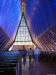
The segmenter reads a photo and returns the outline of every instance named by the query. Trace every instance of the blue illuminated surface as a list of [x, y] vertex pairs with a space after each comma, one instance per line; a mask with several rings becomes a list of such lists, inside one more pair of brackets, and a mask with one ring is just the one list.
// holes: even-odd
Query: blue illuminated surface
[[[26, 9], [27, 19], [29, 23], [30, 21], [30, 28], [31, 32], [35, 34], [37, 36], [44, 32], [53, 25], [56, 24], [56, 0], [27, 0], [26, 3]], [[29, 26], [29, 25], [28, 24], [28, 26]]]
[[[29, 28], [31, 31], [33, 33], [37, 36], [44, 32], [49, 28], [56, 23], [56, 0], [25, 0], [26, 6], [26, 13], [27, 15], [26, 16], [29, 23], [30, 21], [30, 25], [27, 25], [31, 27]], [[0, 26], [6, 31], [8, 35], [12, 37], [13, 35], [16, 31], [20, 21], [21, 11], [21, 0], [0, 0]]]
[[13, 37], [13, 35], [16, 31], [20, 21], [21, 9], [21, 0], [0, 0], [0, 25], [10, 37]]

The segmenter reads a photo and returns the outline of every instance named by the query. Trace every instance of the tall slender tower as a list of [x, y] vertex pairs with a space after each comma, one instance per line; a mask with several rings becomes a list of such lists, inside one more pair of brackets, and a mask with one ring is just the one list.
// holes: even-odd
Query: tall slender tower
[[15, 40], [12, 46], [12, 47], [11, 51], [13, 49], [14, 50], [18, 50], [20, 46], [20, 49], [23, 45], [29, 48], [32, 47], [33, 49], [34, 45], [34, 42], [33, 44], [32, 39], [28, 28], [25, 16], [25, 6], [26, 6], [24, 2], [22, 2], [22, 8], [21, 17], [20, 24], [18, 28]]

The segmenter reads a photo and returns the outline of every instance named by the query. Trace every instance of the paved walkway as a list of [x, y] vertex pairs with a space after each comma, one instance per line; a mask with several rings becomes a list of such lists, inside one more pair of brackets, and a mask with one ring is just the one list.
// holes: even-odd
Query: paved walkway
[[40, 61], [37, 63], [36, 64], [32, 58], [31, 63], [29, 63], [29, 59], [27, 58], [25, 66], [23, 63], [23, 58], [22, 61], [22, 75], [56, 75], [56, 66], [54, 66], [49, 63], [41, 61], [40, 63]]

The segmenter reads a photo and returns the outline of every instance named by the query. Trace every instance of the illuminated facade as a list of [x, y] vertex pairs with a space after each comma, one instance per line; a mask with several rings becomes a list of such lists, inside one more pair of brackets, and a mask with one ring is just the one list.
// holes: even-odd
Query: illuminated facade
[[26, 17], [22, 16], [21, 22], [19, 27], [15, 41], [13, 45], [33, 45], [31, 37], [29, 31], [27, 27], [27, 22], [26, 24], [25, 18]]
[[[2, 34], [0, 31], [0, 35], [1, 39], [0, 37], [0, 49], [1, 47], [0, 51], [5, 51], [9, 49], [12, 45], [12, 43], [16, 44], [16, 42], [14, 43], [16, 35], [17, 29], [21, 26], [19, 25], [20, 21], [21, 19], [22, 21], [21, 15], [23, 12], [26, 18], [27, 22], [26, 26], [29, 28], [29, 29], [33, 40], [36, 46], [38, 47], [40, 51], [52, 52], [56, 52], [56, 0], [24, 0], [24, 2], [23, 2], [20, 0], [10, 0], [12, 1], [8, 0], [9, 1], [5, 0], [1, 0], [0, 3], [1, 10], [0, 11], [0, 26], [4, 31], [10, 38], [8, 42], [7, 41], [6, 38], [5, 37], [2, 41], [3, 38], [1, 36]], [[3, 46], [1, 45], [1, 41], [4, 43], [4, 41], [5, 39], [6, 40], [5, 43], [5, 45]], [[25, 42], [20, 42], [23, 46], [23, 43], [25, 46]], [[17, 36], [20, 36], [20, 33], [18, 33], [19, 35]], [[3, 37], [7, 36], [5, 35], [3, 35]], [[24, 40], [24, 37], [23, 40], [24, 41], [27, 39]], [[18, 41], [17, 43], [19, 44]], [[20, 40], [22, 41], [22, 39]], [[1, 31], [1, 28], [0, 30]]]
[[10, 49], [12, 48], [13, 50], [13, 46], [17, 46], [22, 45], [20, 46], [27, 45], [33, 45], [34, 47], [34, 42], [33, 44], [32, 39], [28, 28], [27, 23], [25, 19], [25, 17], [26, 16], [22, 15], [19, 27], [17, 31], [17, 32], [16, 36], [15, 41]]

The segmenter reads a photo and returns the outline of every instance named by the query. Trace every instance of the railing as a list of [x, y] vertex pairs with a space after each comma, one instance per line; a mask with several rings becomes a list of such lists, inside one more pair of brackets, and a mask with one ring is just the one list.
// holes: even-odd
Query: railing
[[18, 51], [12, 51], [8, 52], [0, 52], [0, 72], [5, 72], [5, 70], [14, 69], [16, 70], [16, 75], [21, 75], [22, 69], [21, 59], [22, 57], [22, 52]]

